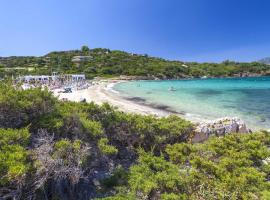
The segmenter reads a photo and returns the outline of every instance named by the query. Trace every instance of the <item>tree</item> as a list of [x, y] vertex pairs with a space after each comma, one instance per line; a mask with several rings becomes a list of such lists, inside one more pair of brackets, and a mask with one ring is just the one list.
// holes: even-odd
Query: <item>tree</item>
[[81, 47], [81, 51], [85, 54], [87, 54], [90, 50], [88, 46], [85, 45]]

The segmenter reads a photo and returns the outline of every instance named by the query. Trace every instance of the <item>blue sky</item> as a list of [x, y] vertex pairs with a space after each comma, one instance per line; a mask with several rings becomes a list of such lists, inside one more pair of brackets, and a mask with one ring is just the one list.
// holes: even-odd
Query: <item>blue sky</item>
[[241, 61], [250, 61], [259, 59], [270, 55], [270, 1], [266, 0], [0, 0], [0, 56], [21, 55], [43, 55], [51, 51], [60, 50], [78, 49], [83, 45], [87, 45], [91, 48], [101, 47], [139, 53], [146, 53], [150, 55], [171, 59], [187, 61], [198, 61], [202, 62], [209, 61], [219, 62], [226, 59]]

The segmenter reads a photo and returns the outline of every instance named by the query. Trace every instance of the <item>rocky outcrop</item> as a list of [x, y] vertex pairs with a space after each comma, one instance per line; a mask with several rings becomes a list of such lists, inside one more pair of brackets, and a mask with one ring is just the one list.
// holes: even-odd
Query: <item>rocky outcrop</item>
[[202, 142], [208, 139], [211, 135], [222, 136], [226, 134], [233, 133], [247, 133], [251, 132], [251, 130], [247, 128], [246, 124], [241, 120], [237, 118], [230, 118], [226, 117], [208, 122], [199, 123], [195, 130], [195, 134], [192, 140], [193, 143]]

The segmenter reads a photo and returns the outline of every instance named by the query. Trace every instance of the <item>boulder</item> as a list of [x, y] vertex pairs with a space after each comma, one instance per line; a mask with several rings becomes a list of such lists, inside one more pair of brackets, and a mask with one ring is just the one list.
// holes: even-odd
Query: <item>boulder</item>
[[207, 122], [205, 122], [199, 123], [195, 130], [195, 134], [192, 140], [193, 143], [200, 142], [202, 142], [208, 139], [211, 135], [222, 136], [226, 134], [235, 133], [247, 133], [251, 132], [251, 130], [247, 128], [246, 124], [241, 120], [238, 118], [232, 118], [227, 117], [223, 118]]

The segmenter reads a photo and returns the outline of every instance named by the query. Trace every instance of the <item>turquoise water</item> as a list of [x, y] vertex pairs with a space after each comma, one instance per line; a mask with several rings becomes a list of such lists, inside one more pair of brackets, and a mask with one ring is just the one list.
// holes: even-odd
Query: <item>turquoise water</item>
[[[144, 99], [146, 104], [166, 105], [173, 111], [184, 113], [191, 118], [212, 119], [228, 116], [229, 117], [238, 117], [244, 120], [250, 128], [257, 129], [263, 128], [270, 129], [270, 77], [250, 77], [248, 78], [234, 78], [212, 79], [179, 80], [153, 81], [136, 81], [121, 83], [114, 86], [114, 90], [119, 91], [121, 96], [128, 97], [138, 97]], [[176, 91], [169, 91], [170, 86], [176, 89]]]

